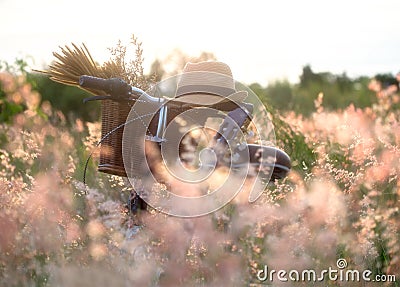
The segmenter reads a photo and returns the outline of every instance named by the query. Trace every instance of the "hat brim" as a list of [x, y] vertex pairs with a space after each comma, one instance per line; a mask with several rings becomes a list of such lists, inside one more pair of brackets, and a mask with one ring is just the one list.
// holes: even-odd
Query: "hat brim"
[[220, 96], [211, 94], [201, 93], [195, 93], [182, 95], [174, 98], [172, 101], [187, 104], [199, 106], [210, 106], [227, 102], [234, 102], [239, 103], [243, 102], [248, 95], [247, 91], [238, 91], [226, 97], [224, 96]]

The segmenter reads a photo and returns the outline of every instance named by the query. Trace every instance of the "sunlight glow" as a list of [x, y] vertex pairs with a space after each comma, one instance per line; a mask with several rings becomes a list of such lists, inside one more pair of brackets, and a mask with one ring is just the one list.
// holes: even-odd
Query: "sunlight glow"
[[85, 42], [96, 60], [100, 62], [107, 60], [110, 55], [107, 47], [113, 47], [118, 40], [128, 41], [133, 32], [143, 43], [146, 68], [157, 58], [163, 59], [177, 47], [189, 55], [196, 55], [203, 51], [213, 52], [218, 59], [229, 64], [238, 80], [248, 83], [257, 81], [263, 84], [275, 79], [287, 78], [292, 82], [297, 81], [302, 67], [310, 63], [316, 71], [346, 72], [350, 75], [369, 75], [380, 72], [397, 72], [400, 59], [398, 52], [400, 45], [399, 18], [397, 14], [400, 9], [400, 2], [394, 0], [382, 1], [370, 0], [361, 2], [342, 0], [328, 3], [314, 0], [298, 1], [251, 1], [247, 2], [215, 1], [208, 0], [194, 3], [176, 0], [170, 1], [125, 1], [117, 0], [112, 2], [51, 0], [25, 1], [1, 0], [0, 5], [2, 12], [0, 23], [1, 59], [12, 62], [16, 57], [32, 56], [36, 65], [44, 65], [52, 61], [52, 52], [65, 44]]

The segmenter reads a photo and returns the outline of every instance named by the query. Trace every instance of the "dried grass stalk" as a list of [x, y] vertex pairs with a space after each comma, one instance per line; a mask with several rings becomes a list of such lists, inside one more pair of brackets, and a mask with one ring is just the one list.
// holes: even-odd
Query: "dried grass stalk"
[[[142, 89], [147, 89], [149, 85], [146, 77], [144, 74], [142, 65], [143, 61], [141, 44], [133, 34], [130, 43], [136, 47], [134, 60], [127, 61], [126, 56], [126, 47], [119, 41], [116, 47], [110, 49], [112, 56], [110, 60], [102, 65], [98, 65], [93, 59], [88, 49], [83, 42], [81, 47], [73, 43], [71, 47], [60, 47], [61, 53], [53, 52], [56, 61], [49, 65], [48, 71], [35, 70], [38, 72], [48, 75], [53, 81], [68, 85], [77, 86], [81, 88], [79, 85], [79, 76], [86, 75], [104, 78], [118, 77], [124, 80], [128, 83]], [[101, 94], [101, 91], [97, 91], [85, 88], [85, 90], [93, 94]]]

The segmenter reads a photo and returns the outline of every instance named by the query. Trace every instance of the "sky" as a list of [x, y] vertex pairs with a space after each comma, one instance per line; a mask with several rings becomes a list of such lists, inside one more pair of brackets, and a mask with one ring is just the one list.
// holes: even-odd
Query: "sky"
[[119, 39], [126, 44], [134, 33], [142, 43], [145, 59], [144, 66], [147, 70], [155, 59], [164, 59], [177, 48], [190, 55], [196, 56], [205, 51], [213, 53], [217, 58], [230, 66], [236, 80], [249, 84], [255, 82], [265, 85], [274, 81], [287, 79], [291, 82], [297, 82], [303, 66], [310, 65], [315, 72], [331, 72], [337, 74], [345, 72], [352, 77], [363, 75], [372, 76], [378, 73], [397, 73], [400, 69], [400, 0], [346, 0], [324, 1], [317, 0], [241, 1], [210, 0], [194, 1], [115, 0], [111, 1], [69, 0], [0, 0], [0, 59], [11, 63], [17, 58], [26, 58], [32, 68], [42, 68], [53, 60], [52, 52], [59, 52], [59, 47], [75, 43], [85, 43], [95, 60], [101, 63], [109, 59], [110, 55], [108, 48], [114, 47]]

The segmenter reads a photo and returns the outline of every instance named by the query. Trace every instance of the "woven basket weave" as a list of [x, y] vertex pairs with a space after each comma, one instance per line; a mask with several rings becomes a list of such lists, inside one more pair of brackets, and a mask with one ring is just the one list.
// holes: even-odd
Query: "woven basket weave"
[[121, 176], [127, 176], [124, 167], [122, 152], [122, 140], [124, 127], [119, 127], [125, 123], [131, 109], [131, 105], [126, 102], [118, 102], [110, 100], [103, 100], [101, 106], [101, 138], [104, 139], [101, 144], [100, 153], [100, 159], [98, 167], [98, 170], [105, 173]]
[[[128, 124], [127, 119], [134, 102], [120, 102], [109, 100], [103, 100], [101, 107], [101, 118], [102, 122], [101, 131], [101, 135], [102, 141], [100, 151], [100, 161], [98, 166], [98, 170], [105, 173], [126, 177], [127, 175], [124, 166], [122, 144], [125, 124]], [[139, 141], [143, 139], [140, 135], [132, 133], [128, 133], [125, 139], [129, 144], [137, 147], [138, 148], [144, 148]], [[152, 136], [156, 134], [159, 114], [155, 114], [151, 120], [147, 129], [147, 135]], [[130, 176], [135, 175], [139, 175], [140, 171], [135, 169], [140, 167], [140, 162], [138, 162], [136, 167], [130, 170]], [[178, 110], [171, 110], [167, 121], [169, 121], [179, 113]]]

